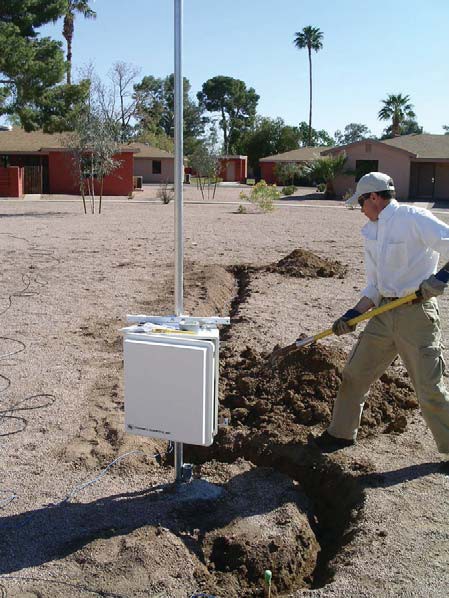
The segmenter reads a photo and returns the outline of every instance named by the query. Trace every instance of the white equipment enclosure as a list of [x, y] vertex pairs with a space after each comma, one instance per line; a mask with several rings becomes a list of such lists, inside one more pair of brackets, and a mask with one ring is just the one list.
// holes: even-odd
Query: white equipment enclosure
[[203, 318], [143, 316], [129, 316], [128, 320], [138, 320], [138, 324], [124, 329], [125, 413], [125, 428], [128, 433], [188, 444], [210, 446], [218, 430], [219, 331], [216, 323], [229, 324], [229, 318]]

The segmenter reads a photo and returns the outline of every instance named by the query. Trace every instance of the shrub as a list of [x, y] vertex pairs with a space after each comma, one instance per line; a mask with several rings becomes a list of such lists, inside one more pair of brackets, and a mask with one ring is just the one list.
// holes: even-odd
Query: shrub
[[283, 187], [282, 191], [282, 195], [287, 196], [289, 196], [295, 193], [296, 189], [296, 186], [292, 185], [287, 186]]
[[265, 213], [273, 212], [274, 208], [274, 201], [280, 198], [280, 194], [275, 185], [268, 185], [263, 179], [254, 186], [249, 194], [242, 192], [239, 194], [241, 199], [249, 201], [261, 211]]
[[319, 183], [317, 186], [317, 191], [320, 192], [325, 192], [326, 188], [326, 183]]
[[161, 200], [163, 204], [169, 204], [174, 198], [174, 188], [173, 186], [168, 184], [169, 183], [163, 183], [159, 188], [157, 192], [157, 198]]
[[247, 212], [247, 211], [246, 207], [240, 204], [238, 207], [237, 212], [239, 214], [246, 214]]

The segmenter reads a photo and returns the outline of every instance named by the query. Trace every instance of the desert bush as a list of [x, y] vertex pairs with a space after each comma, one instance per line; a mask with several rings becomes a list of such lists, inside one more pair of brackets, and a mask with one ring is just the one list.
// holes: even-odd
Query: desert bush
[[283, 187], [282, 191], [282, 195], [287, 196], [289, 196], [295, 193], [296, 189], [296, 186], [292, 185], [288, 185], [288, 186]]
[[241, 204], [240, 204], [237, 209], [237, 213], [240, 214], [246, 214], [247, 212], [247, 211], [246, 207]]
[[243, 190], [240, 194], [240, 198], [249, 201], [261, 211], [267, 213], [274, 211], [274, 201], [280, 198], [280, 194], [275, 185], [269, 185], [263, 180], [255, 185], [247, 195]]
[[303, 168], [299, 164], [292, 162], [285, 163], [279, 163], [274, 166], [274, 171], [276, 178], [281, 184], [289, 186], [293, 186], [295, 179], [299, 179], [302, 173]]
[[161, 184], [157, 192], [157, 198], [160, 199], [163, 204], [169, 204], [174, 198], [174, 189], [173, 185], [169, 185], [166, 181], [165, 183]]

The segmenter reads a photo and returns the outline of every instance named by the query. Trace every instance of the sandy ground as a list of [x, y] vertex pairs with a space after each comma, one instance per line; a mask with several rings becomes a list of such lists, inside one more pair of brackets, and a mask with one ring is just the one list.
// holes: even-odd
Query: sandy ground
[[[440, 457], [418, 411], [410, 411], [402, 434], [371, 433], [353, 447], [319, 461], [323, 471], [333, 472], [351, 486], [334, 486], [323, 477], [321, 490], [306, 483], [312, 469], [297, 475], [282, 464], [251, 463], [251, 454], [239, 455], [228, 465], [203, 457], [196, 474], [211, 484], [207, 490], [192, 486], [182, 497], [168, 490], [174, 474], [167, 460], [151, 457], [166, 450], [163, 443], [124, 435], [120, 329], [127, 313], [171, 313], [173, 309], [173, 205], [128, 201], [105, 201], [102, 215], [83, 215], [80, 201], [0, 201], [0, 248], [2, 259], [0, 286], [0, 451], [0, 596], [144, 596], [174, 598], [208, 594], [221, 598], [264, 594], [249, 587], [235, 586], [228, 567], [232, 559], [228, 540], [242, 532], [233, 528], [240, 517], [260, 555], [275, 537], [277, 555], [298, 541], [316, 551], [311, 534], [320, 491], [326, 499], [325, 517], [338, 518], [344, 502], [347, 525], [311, 589], [278, 590], [280, 596], [447, 596], [449, 576], [448, 476], [439, 471]], [[347, 211], [340, 203], [298, 198], [286, 201], [272, 214], [236, 214], [239, 188], [220, 188], [216, 205], [200, 203], [197, 191], [189, 189], [185, 215], [186, 310], [197, 315], [228, 315], [235, 286], [221, 267], [248, 265], [260, 267], [277, 261], [299, 247], [349, 266], [346, 278], [293, 278], [263, 271], [251, 277], [249, 294], [240, 304], [223, 346], [238, 355], [248, 346], [258, 351], [271, 351], [275, 344], [288, 345], [301, 333], [311, 334], [329, 326], [335, 317], [354, 304], [363, 282], [363, 252], [359, 230], [365, 221], [359, 210]], [[219, 512], [194, 502], [212, 489], [223, 489], [233, 500]], [[129, 455], [93, 485], [73, 492], [79, 485], [94, 478], [111, 460], [136, 449], [146, 453]], [[328, 347], [348, 351], [356, 335], [322, 341]], [[444, 336], [448, 338], [449, 297], [440, 300]], [[305, 560], [289, 561], [290, 569], [304, 567], [304, 578], [311, 578]], [[262, 519], [271, 540], [257, 538]], [[238, 501], [247, 492], [253, 506]], [[348, 487], [357, 499], [346, 501]], [[220, 563], [221, 554], [229, 555], [228, 563]], [[272, 488], [284, 488], [286, 499]], [[248, 566], [239, 577], [251, 576]], [[437, 215], [449, 223], [449, 213]]]

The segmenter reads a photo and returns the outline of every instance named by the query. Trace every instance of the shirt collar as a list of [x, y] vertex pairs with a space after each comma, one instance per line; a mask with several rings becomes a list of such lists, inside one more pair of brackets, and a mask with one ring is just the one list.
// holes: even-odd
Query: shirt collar
[[393, 215], [398, 208], [399, 206], [398, 202], [394, 199], [392, 199], [388, 205], [379, 213], [379, 217], [378, 220], [383, 223], [388, 221]]
[[366, 239], [371, 240], [377, 240], [377, 230], [379, 222], [384, 223], [388, 222], [388, 221], [399, 207], [399, 203], [393, 198], [388, 205], [380, 212], [378, 220], [374, 222], [369, 221], [363, 226], [361, 230], [362, 234]]

